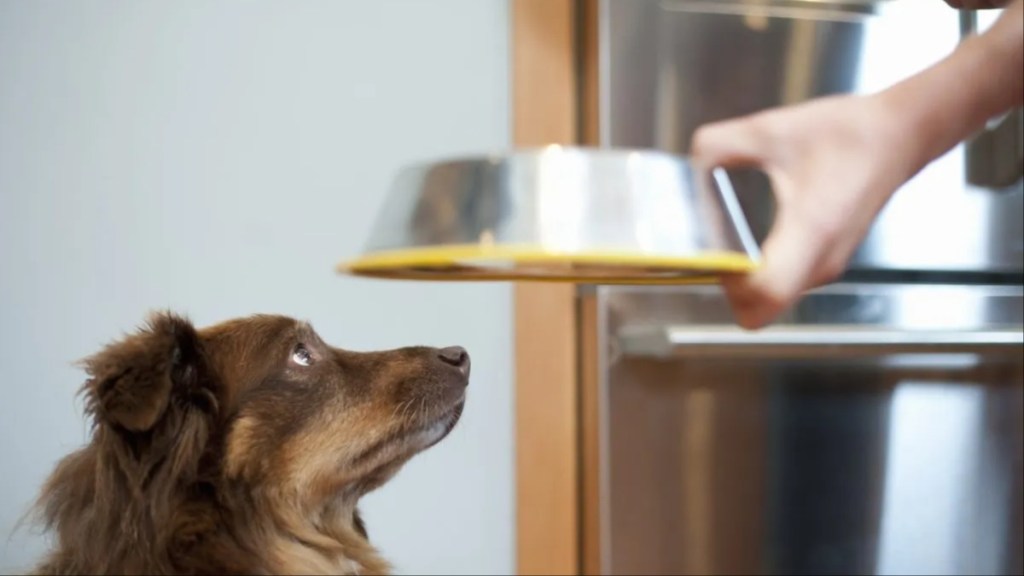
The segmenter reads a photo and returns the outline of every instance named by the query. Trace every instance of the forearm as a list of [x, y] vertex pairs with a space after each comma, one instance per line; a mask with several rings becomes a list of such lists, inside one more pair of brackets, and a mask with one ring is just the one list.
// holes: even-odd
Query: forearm
[[900, 137], [912, 139], [907, 148], [912, 151], [907, 160], [908, 177], [983, 127], [987, 120], [1024, 103], [1024, 0], [1014, 0], [990, 29], [983, 34], [966, 40], [951, 54], [937, 64], [899, 83], [877, 95], [887, 109], [893, 111], [893, 117], [900, 127]]

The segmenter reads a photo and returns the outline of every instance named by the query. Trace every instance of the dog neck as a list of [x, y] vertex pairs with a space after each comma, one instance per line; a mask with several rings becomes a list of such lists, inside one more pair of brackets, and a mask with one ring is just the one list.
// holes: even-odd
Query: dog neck
[[303, 506], [288, 494], [239, 490], [230, 493], [246, 494], [245, 502], [235, 502], [228, 505], [235, 517], [229, 525], [242, 527], [234, 537], [260, 556], [264, 565], [273, 573], [382, 575], [391, 573], [391, 567], [379, 554], [366, 537], [356, 510], [356, 499], [340, 496], [312, 509]]

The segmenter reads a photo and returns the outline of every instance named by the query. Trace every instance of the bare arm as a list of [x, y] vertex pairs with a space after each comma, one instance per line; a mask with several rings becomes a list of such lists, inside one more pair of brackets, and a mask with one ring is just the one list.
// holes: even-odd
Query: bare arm
[[[707, 166], [757, 165], [769, 175], [778, 204], [777, 218], [763, 246], [763, 266], [751, 275], [727, 280], [724, 284], [738, 323], [747, 328], [760, 328], [794, 303], [806, 289], [834, 280], [843, 270], [880, 210], [900, 186], [936, 158], [984, 126], [987, 120], [1024, 102], [1024, 0], [1013, 0], [993, 26], [982, 35], [963, 41], [954, 52], [935, 65], [877, 94], [828, 97], [701, 127], [693, 137], [693, 159]], [[947, 0], [949, 4], [987, 0]]]
[[890, 108], [909, 115], [910, 128], [918, 137], [914, 165], [919, 169], [980, 129], [988, 119], [1024, 103], [1024, 0], [1015, 0], [1006, 9], [994, 25], [984, 34], [967, 39], [950, 55], [932, 67], [890, 88], [879, 95]]

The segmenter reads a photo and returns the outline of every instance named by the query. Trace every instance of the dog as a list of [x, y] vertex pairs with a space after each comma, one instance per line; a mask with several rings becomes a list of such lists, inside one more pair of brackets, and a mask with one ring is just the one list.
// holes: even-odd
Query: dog
[[462, 348], [409, 347], [377, 352], [350, 352], [326, 345], [310, 325], [285, 316], [253, 315], [198, 329], [182, 315], [163, 311], [151, 314], [146, 323], [82, 362], [88, 377], [81, 391], [91, 427], [88, 444], [60, 461], [42, 488], [37, 507], [38, 519], [52, 536], [53, 548], [35, 568], [35, 574], [389, 574], [391, 566], [370, 543], [357, 506], [360, 497], [384, 484], [413, 456], [443, 440], [460, 421], [470, 374], [470, 355]]

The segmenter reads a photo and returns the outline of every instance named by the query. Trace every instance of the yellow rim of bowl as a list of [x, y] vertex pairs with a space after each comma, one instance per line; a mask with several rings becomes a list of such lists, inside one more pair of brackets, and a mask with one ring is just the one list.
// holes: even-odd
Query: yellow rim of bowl
[[[508, 281], [567, 282], [601, 284], [704, 284], [717, 282], [722, 275], [750, 273], [758, 264], [745, 255], [737, 252], [708, 252], [687, 256], [664, 256], [602, 250], [588, 250], [570, 253], [552, 252], [535, 246], [475, 245], [429, 246], [373, 252], [337, 266], [338, 272], [350, 275], [386, 279], [446, 281]], [[480, 261], [501, 260], [518, 267], [511, 268], [489, 267]], [[588, 267], [613, 268], [611, 272], [597, 275], [585, 273]], [[688, 273], [680, 276], [666, 276], [674, 271]]]

